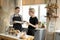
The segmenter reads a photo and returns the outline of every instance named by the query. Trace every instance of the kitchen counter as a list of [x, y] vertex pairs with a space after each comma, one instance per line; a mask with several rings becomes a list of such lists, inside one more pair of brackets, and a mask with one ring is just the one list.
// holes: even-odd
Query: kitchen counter
[[8, 38], [16, 40], [23, 40], [18, 38], [18, 37], [10, 35], [4, 34], [0, 34], [0, 36], [2, 36], [6, 38]]
[[[0, 40], [27, 40], [25, 39], [20, 39], [19, 37], [6, 34], [2, 33], [0, 35]], [[31, 40], [34, 39], [34, 36], [25, 35], [27, 36], [25, 37], [29, 40], [30, 38]]]
[[35, 40], [44, 40], [45, 38], [45, 29], [43, 28], [38, 28], [40, 29], [35, 29], [36, 33], [35, 31]]
[[37, 28], [34, 30], [45, 30], [45, 28]]
[[60, 30], [56, 30], [54, 33], [55, 40], [60, 40]]
[[60, 34], [60, 30], [56, 30], [55, 32], [59, 32]]

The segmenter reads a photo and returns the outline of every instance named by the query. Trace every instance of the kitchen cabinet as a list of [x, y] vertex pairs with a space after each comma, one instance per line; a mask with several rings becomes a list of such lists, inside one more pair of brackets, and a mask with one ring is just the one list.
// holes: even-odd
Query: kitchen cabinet
[[54, 35], [55, 39], [56, 40], [60, 40], [60, 30], [56, 30], [54, 34], [56, 35]]
[[45, 40], [45, 31], [47, 31], [43, 28], [39, 29], [34, 30], [36, 31], [35, 34], [35, 39], [33, 40]]

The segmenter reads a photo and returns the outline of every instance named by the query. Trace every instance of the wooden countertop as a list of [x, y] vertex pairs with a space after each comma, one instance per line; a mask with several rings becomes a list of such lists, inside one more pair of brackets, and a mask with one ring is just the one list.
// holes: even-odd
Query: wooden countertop
[[[19, 38], [18, 37], [6, 34], [2, 33], [1, 32], [0, 37], [4, 37], [13, 39], [18, 40], [24, 40]], [[34, 37], [32, 36], [26, 35], [26, 38], [29, 38], [30, 37], [34, 39]]]
[[3, 36], [11, 38], [18, 40], [23, 40], [18, 38], [18, 37], [10, 35], [4, 34], [0, 34], [0, 36]]

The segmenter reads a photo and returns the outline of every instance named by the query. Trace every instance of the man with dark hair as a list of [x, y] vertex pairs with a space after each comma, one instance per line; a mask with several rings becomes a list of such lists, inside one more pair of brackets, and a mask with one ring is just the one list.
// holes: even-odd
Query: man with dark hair
[[19, 7], [15, 7], [15, 11], [17, 9], [21, 9]]
[[22, 16], [18, 13], [20, 12], [20, 8], [19, 7], [15, 7], [15, 13], [12, 15], [10, 20], [10, 24], [13, 24], [13, 28], [16, 30], [18, 30], [22, 31], [22, 22], [23, 24], [22, 20]]

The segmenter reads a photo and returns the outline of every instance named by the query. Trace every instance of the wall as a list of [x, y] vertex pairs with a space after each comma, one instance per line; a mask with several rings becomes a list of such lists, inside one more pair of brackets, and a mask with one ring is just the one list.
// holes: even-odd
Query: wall
[[21, 0], [23, 1], [23, 5], [27, 5], [34, 4], [40, 4], [44, 3], [44, 0]]
[[56, 28], [54, 29], [59, 30], [60, 30], [60, 0], [58, 0], [57, 3], [59, 7], [57, 10], [57, 14], [59, 17], [58, 19], [57, 17]]
[[[29, 5], [38, 4], [42, 4], [46, 2], [43, 0], [22, 0], [22, 4], [25, 5]], [[21, 0], [17, 0], [17, 5], [20, 5]]]
[[0, 10], [0, 32], [5, 32], [5, 29], [8, 27], [9, 23], [10, 15], [14, 13], [15, 3], [14, 5], [14, 0], [0, 0], [0, 5], [2, 8]]

